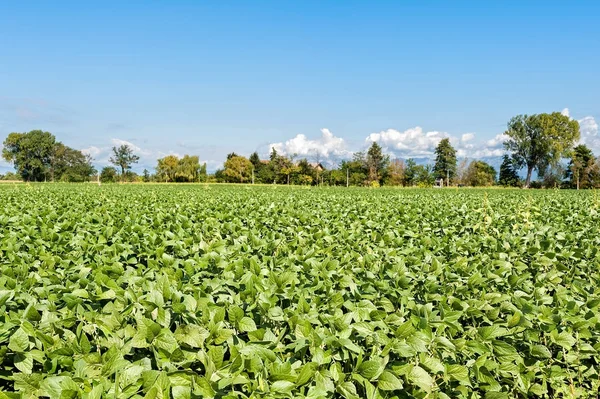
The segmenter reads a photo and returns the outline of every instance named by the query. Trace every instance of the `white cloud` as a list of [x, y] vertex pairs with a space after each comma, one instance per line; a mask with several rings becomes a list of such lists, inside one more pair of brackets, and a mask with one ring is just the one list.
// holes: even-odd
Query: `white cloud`
[[600, 151], [600, 136], [598, 135], [599, 129], [598, 123], [596, 122], [595, 118], [591, 116], [587, 116], [579, 120], [581, 137], [580, 140], [581, 143], [585, 144], [593, 150], [596, 155], [599, 155]]
[[565, 116], [570, 117], [570, 113], [569, 108], [564, 108], [561, 112], [561, 114]]
[[82, 149], [81, 152], [86, 155], [90, 155], [93, 159], [94, 158], [98, 156], [103, 153], [106, 149], [101, 148], [94, 146], [90, 146], [90, 147]]
[[114, 138], [110, 140], [112, 142], [114, 146], [118, 146], [125, 145], [129, 146], [133, 151], [142, 155], [152, 155], [152, 151], [146, 150], [145, 150], [134, 144], [128, 141], [116, 138]]
[[383, 147], [385, 151], [399, 157], [424, 156], [431, 156], [437, 145], [443, 138], [450, 137], [447, 133], [438, 131], [424, 132], [422, 128], [418, 126], [401, 132], [395, 129], [390, 129], [376, 133], [372, 133], [364, 140], [368, 143], [377, 142]]
[[352, 154], [346, 150], [346, 144], [343, 138], [334, 136], [329, 129], [323, 128], [321, 131], [321, 137], [317, 139], [309, 139], [303, 134], [299, 134], [293, 138], [283, 142], [269, 144], [269, 151], [273, 148], [279, 153], [287, 155], [294, 155], [312, 157], [317, 157], [327, 159], [343, 157]]
[[421, 157], [432, 158], [436, 147], [443, 138], [449, 138], [456, 151], [459, 158], [467, 157], [472, 158], [494, 157], [504, 155], [503, 143], [508, 138], [503, 134], [499, 134], [489, 140], [481, 142], [476, 141], [476, 133], [465, 133], [459, 136], [453, 136], [445, 132], [433, 131], [425, 133], [421, 127], [415, 127], [402, 132], [394, 129], [390, 129], [377, 133], [373, 133], [368, 136], [366, 140], [367, 143], [376, 141], [383, 147], [386, 152], [395, 157], [405, 158], [412, 157]]
[[462, 142], [466, 142], [470, 141], [474, 139], [475, 135], [474, 133], [466, 133], [461, 136], [461, 140]]

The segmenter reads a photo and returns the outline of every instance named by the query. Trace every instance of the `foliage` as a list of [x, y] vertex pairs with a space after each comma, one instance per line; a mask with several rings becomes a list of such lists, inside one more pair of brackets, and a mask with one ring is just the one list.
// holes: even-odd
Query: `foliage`
[[[433, 171], [436, 178], [447, 180], [452, 179], [456, 176], [457, 168], [457, 162], [456, 151], [451, 144], [449, 138], [443, 138], [435, 149], [435, 154], [436, 156]], [[446, 185], [449, 185], [449, 181], [446, 181]]]
[[470, 186], [490, 186], [494, 184], [496, 179], [496, 172], [494, 168], [490, 165], [483, 161], [477, 160], [473, 160], [469, 165], [467, 169], [466, 178], [466, 184]]
[[520, 184], [520, 179], [513, 165], [513, 161], [507, 154], [503, 155], [503, 160], [500, 169], [498, 183], [503, 186], [508, 187], [518, 187]]
[[0, 175], [0, 180], [8, 181], [12, 181], [19, 180], [20, 178], [20, 176], [19, 176], [13, 172], [9, 171], [2, 175]]
[[408, 186], [431, 187], [434, 183], [435, 179], [431, 165], [417, 165], [413, 158], [409, 158], [406, 163], [406, 166], [404, 174], [404, 185]]
[[529, 187], [533, 170], [537, 170], [541, 176], [547, 167], [557, 165], [561, 157], [567, 155], [573, 144], [580, 138], [579, 123], [558, 112], [549, 114], [519, 115], [510, 119], [505, 135], [509, 138], [504, 142], [505, 147], [512, 155], [513, 161], [517, 167], [526, 167], [527, 171], [525, 186]]
[[85, 155], [80, 151], [71, 148], [56, 140], [52, 133], [36, 130], [26, 133], [10, 133], [5, 140], [2, 155], [5, 160], [13, 163], [15, 168], [21, 179], [28, 181], [56, 181], [79, 182], [87, 181], [91, 175], [96, 172], [91, 163], [90, 155]]
[[113, 167], [107, 167], [109, 166], [102, 168], [100, 175], [100, 181], [104, 183], [113, 183], [118, 181], [118, 171]]
[[579, 189], [580, 188], [591, 188], [595, 186], [597, 181], [600, 180], [600, 169], [591, 149], [584, 144], [580, 144], [572, 150], [568, 166], [565, 172], [565, 176], [569, 181], [570, 187]]
[[365, 160], [365, 165], [367, 172], [367, 182], [370, 186], [374, 182], [380, 183], [385, 178], [384, 173], [389, 163], [389, 156], [384, 156], [381, 146], [377, 142], [373, 142], [369, 148]]
[[228, 158], [224, 165], [224, 169], [223, 173], [228, 182], [233, 182], [240, 183], [249, 182], [251, 178], [253, 165], [246, 157], [240, 156], [234, 154]]
[[159, 181], [172, 182], [205, 182], [207, 177], [206, 170], [206, 164], [200, 165], [199, 157], [197, 156], [184, 155], [181, 159], [175, 155], [169, 155], [157, 160], [156, 174]]
[[186, 186], [71, 185], [0, 186], [0, 313], [0, 391], [17, 391], [21, 397], [152, 398], [489, 398], [596, 397], [599, 388], [600, 236], [600, 201], [589, 191], [527, 191], [339, 189], [313, 190], [268, 187]]
[[395, 159], [389, 163], [387, 170], [386, 177], [384, 183], [387, 186], [399, 186], [403, 185], [404, 180], [405, 176], [405, 165], [403, 160], [399, 159]]
[[112, 148], [113, 154], [110, 158], [109, 161], [113, 164], [121, 169], [121, 177], [123, 181], [125, 178], [125, 172], [131, 168], [132, 164], [139, 162], [139, 156], [135, 155], [132, 148], [125, 144], [121, 145], [121, 146]]

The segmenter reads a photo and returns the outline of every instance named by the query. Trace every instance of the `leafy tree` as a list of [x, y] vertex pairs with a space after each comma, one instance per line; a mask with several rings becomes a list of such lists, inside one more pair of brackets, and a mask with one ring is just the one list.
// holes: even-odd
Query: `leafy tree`
[[125, 172], [131, 168], [132, 164], [137, 163], [140, 157], [133, 153], [133, 149], [128, 146], [124, 144], [118, 147], [112, 147], [113, 154], [110, 158], [109, 161], [113, 164], [121, 169], [121, 175], [123, 181], [125, 178]]
[[91, 157], [78, 150], [76, 150], [57, 142], [54, 147], [51, 159], [50, 169], [51, 181], [57, 180], [67, 182], [83, 182], [88, 181], [90, 177], [97, 172], [91, 163]]
[[171, 182], [175, 181], [179, 160], [177, 156], [173, 155], [168, 155], [164, 157], [157, 160], [156, 174], [162, 180], [166, 182]]
[[104, 183], [112, 183], [117, 181], [118, 179], [118, 173], [117, 169], [113, 167], [107, 166], [102, 169], [100, 175], [100, 181]]
[[404, 174], [403, 185], [406, 186], [411, 186], [415, 184], [415, 181], [417, 173], [417, 165], [414, 159], [413, 158], [409, 158], [408, 160], [407, 158]]
[[466, 185], [467, 183], [467, 175], [469, 163], [467, 159], [468, 158], [463, 158], [460, 162], [457, 167], [455, 178], [455, 182], [460, 185]]
[[513, 161], [517, 167], [526, 167], [527, 171], [525, 186], [530, 187], [532, 172], [536, 169], [541, 175], [549, 165], [556, 165], [562, 156], [566, 155], [572, 146], [580, 137], [579, 123], [558, 112], [549, 114], [525, 115], [518, 115], [510, 120], [505, 134], [509, 138], [504, 144], [506, 149], [511, 152]]
[[250, 162], [252, 163], [255, 168], [255, 171], [259, 171], [258, 170], [262, 165], [262, 163], [259, 155], [257, 152], [253, 152], [249, 158]]
[[384, 182], [385, 185], [394, 186], [399, 186], [403, 185], [404, 178], [405, 174], [405, 165], [403, 161], [399, 159], [394, 159], [396, 160], [390, 162], [387, 169], [386, 178]]
[[198, 156], [184, 155], [178, 162], [175, 178], [175, 181], [182, 182], [200, 182], [200, 177], [201, 167]]
[[13, 172], [9, 171], [4, 174], [5, 175], [0, 175], [0, 180], [8, 181], [12, 181], [20, 179], [20, 176], [19, 176]]
[[502, 163], [500, 167], [499, 179], [498, 183], [503, 186], [508, 187], [517, 187], [520, 183], [520, 179], [513, 165], [513, 162], [507, 154], [503, 155], [503, 159]]
[[494, 184], [496, 177], [496, 172], [494, 168], [486, 162], [479, 160], [473, 160], [469, 165], [467, 172], [467, 178], [466, 183], [471, 186], [490, 186]]
[[381, 179], [383, 179], [384, 172], [386, 168], [389, 163], [389, 157], [384, 155], [381, 146], [377, 142], [373, 142], [367, 152], [365, 160], [366, 167], [368, 175], [367, 174], [369, 184], [375, 181], [380, 182]]
[[593, 187], [595, 178], [594, 174], [595, 172], [595, 158], [591, 149], [584, 144], [580, 144], [574, 148], [571, 152], [570, 160], [565, 174], [566, 178], [570, 180], [570, 186], [579, 189], [580, 187], [585, 188]]
[[429, 165], [417, 165], [414, 159], [409, 158], [406, 163], [404, 174], [404, 186], [419, 186], [423, 187], [432, 186], [435, 181], [435, 177], [433, 173], [433, 168]]
[[249, 180], [251, 176], [252, 167], [252, 163], [245, 157], [235, 155], [237, 156], [233, 156], [226, 161], [224, 165], [225, 168], [223, 173], [226, 177], [228, 182], [237, 182], [242, 183]]
[[144, 169], [143, 172], [143, 181], [146, 182], [146, 183], [151, 181], [151, 177], [149, 171], [146, 169]]
[[456, 174], [457, 165], [456, 150], [452, 146], [448, 138], [443, 138], [435, 149], [436, 158], [433, 170], [436, 178], [442, 179], [446, 179], [446, 185], [449, 186], [450, 178], [454, 178]]
[[50, 165], [52, 156], [56, 142], [54, 135], [48, 132], [44, 132], [40, 130], [34, 130], [27, 133], [10, 133], [3, 143], [2, 157], [7, 161], [13, 163], [15, 169], [24, 181], [42, 181], [46, 180]]

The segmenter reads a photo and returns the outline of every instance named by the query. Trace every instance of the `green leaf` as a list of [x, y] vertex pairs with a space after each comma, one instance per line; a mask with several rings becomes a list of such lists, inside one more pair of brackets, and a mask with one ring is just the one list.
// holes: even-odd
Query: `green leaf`
[[179, 325], [174, 334], [175, 339], [179, 342], [186, 344], [193, 348], [199, 348], [203, 347], [204, 342], [210, 335], [209, 331], [202, 327], [197, 325]]
[[18, 353], [14, 355], [14, 363], [16, 368], [22, 372], [26, 374], [31, 374], [33, 369], [33, 357], [28, 353]]
[[371, 360], [364, 362], [359, 366], [357, 370], [359, 374], [366, 378], [370, 380], [376, 378], [380, 373], [382, 368], [380, 362], [375, 360]]
[[344, 398], [349, 399], [359, 399], [355, 385], [351, 382], [347, 381], [337, 385], [336, 389], [338, 393], [340, 393]]
[[536, 358], [541, 359], [548, 359], [552, 358], [552, 354], [546, 346], [537, 344], [539, 345], [533, 345], [531, 348], [531, 355]]
[[446, 365], [446, 375], [452, 379], [461, 383], [461, 385], [469, 386], [470, 388], [471, 384], [469, 377], [469, 373], [467, 367], [460, 365], [452, 364], [454, 365]]
[[434, 384], [433, 378], [422, 368], [419, 366], [414, 366], [410, 372], [408, 377], [410, 382], [419, 387], [428, 393], [432, 391]]
[[504, 328], [497, 325], [491, 325], [493, 326], [480, 327], [478, 330], [479, 334], [483, 340], [488, 341], [493, 339], [507, 334], [507, 330]]
[[9, 340], [8, 348], [13, 351], [18, 353], [21, 352], [26, 352], [29, 348], [29, 337], [25, 331], [21, 328], [18, 328], [11, 336]]
[[378, 389], [386, 391], [402, 390], [403, 386], [402, 382], [391, 372], [385, 369], [378, 378], [377, 381], [377, 385]]
[[271, 385], [271, 389], [276, 392], [283, 393], [287, 393], [291, 392], [295, 385], [293, 382], [282, 380], [280, 380], [275, 382]]
[[247, 317], [243, 317], [239, 322], [239, 330], [242, 332], [251, 332], [256, 330], [257, 328], [255, 322], [251, 318]]

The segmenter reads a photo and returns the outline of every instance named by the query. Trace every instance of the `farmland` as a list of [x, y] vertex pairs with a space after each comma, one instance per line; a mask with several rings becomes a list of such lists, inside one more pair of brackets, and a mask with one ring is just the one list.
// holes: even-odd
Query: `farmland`
[[600, 288], [600, 197], [590, 191], [364, 189], [181, 185], [6, 185], [0, 186], [0, 386], [0, 397], [171, 398], [459, 398], [596, 397], [600, 384]]

